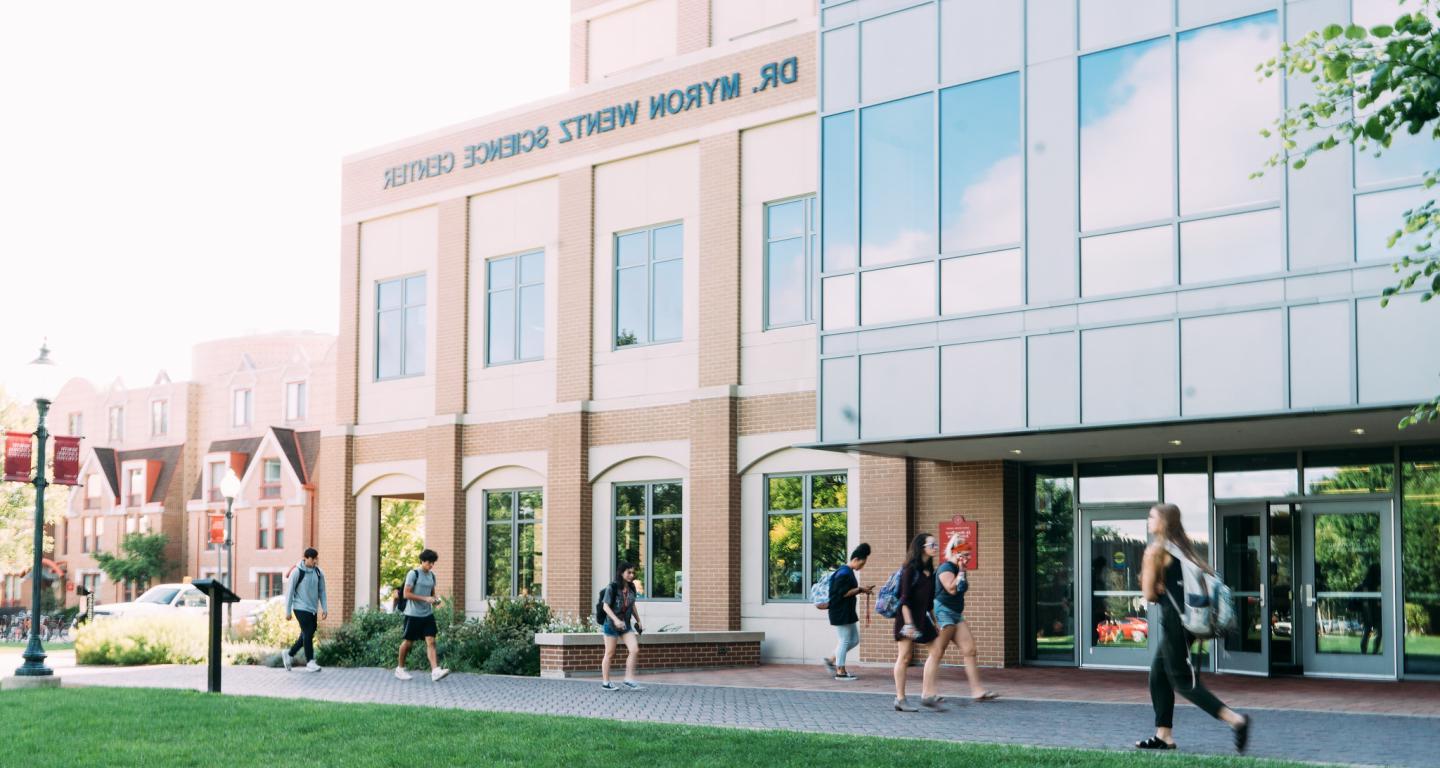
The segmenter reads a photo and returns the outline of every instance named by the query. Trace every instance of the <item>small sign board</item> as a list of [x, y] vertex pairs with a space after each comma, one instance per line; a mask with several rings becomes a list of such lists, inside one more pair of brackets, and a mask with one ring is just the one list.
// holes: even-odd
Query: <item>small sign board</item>
[[942, 562], [949, 560], [952, 550], [968, 553], [967, 571], [980, 568], [980, 561], [978, 549], [978, 522], [966, 520], [963, 515], [956, 515], [951, 520], [940, 523], [937, 539], [941, 547]]

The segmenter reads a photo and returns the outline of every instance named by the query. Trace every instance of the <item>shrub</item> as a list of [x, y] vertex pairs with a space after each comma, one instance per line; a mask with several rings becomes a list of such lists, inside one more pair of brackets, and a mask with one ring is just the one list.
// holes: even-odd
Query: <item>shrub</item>
[[285, 605], [278, 601], [269, 604], [255, 619], [251, 641], [259, 645], [277, 649], [290, 647], [300, 638], [299, 622], [285, 619]]
[[[452, 624], [453, 608], [448, 602], [436, 609], [436, 619], [440, 629], [437, 641], [437, 654], [442, 664], [455, 671], [535, 676], [539, 674], [539, 649], [533, 643], [534, 634], [552, 621], [548, 605], [530, 598], [496, 600], [502, 606], [499, 611], [491, 610], [484, 619], [470, 619], [458, 624]], [[403, 619], [400, 615], [367, 609], [356, 613], [351, 621], [317, 645], [317, 659], [321, 665], [341, 667], [391, 667], [395, 662], [402, 635]], [[407, 668], [421, 670], [429, 667], [423, 644], [416, 643], [407, 660]]]
[[552, 619], [552, 613], [548, 604], [541, 600], [527, 596], [515, 598], [504, 597], [492, 599], [482, 620], [485, 626], [493, 631], [512, 629], [528, 631], [532, 634], [543, 629]]
[[[135, 616], [98, 620], [85, 625], [76, 632], [75, 649], [77, 663], [84, 665], [122, 665], [195, 664], [206, 663], [208, 656], [208, 627], [204, 620], [196, 617], [158, 616]], [[271, 648], [255, 643], [225, 643], [222, 648], [223, 664], [246, 664], [263, 663], [265, 656], [273, 652]]]

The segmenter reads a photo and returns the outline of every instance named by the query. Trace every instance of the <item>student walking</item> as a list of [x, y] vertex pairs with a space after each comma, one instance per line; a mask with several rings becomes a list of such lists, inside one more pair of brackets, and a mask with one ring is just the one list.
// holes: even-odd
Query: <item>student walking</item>
[[1142, 592], [1147, 601], [1159, 604], [1160, 631], [1152, 635], [1154, 654], [1149, 675], [1149, 686], [1155, 717], [1155, 736], [1135, 743], [1136, 748], [1148, 750], [1170, 750], [1178, 748], [1172, 734], [1175, 695], [1177, 691], [1212, 717], [1222, 720], [1231, 726], [1237, 751], [1243, 753], [1248, 743], [1250, 718], [1228, 708], [1201, 684], [1189, 656], [1189, 637], [1183, 628], [1178, 610], [1172, 600], [1184, 600], [1182, 564], [1168, 549], [1172, 547], [1194, 564], [1208, 571], [1208, 566], [1197, 555], [1183, 528], [1180, 509], [1172, 504], [1157, 504], [1149, 510], [1148, 529], [1154, 538], [1144, 553], [1141, 580]]
[[869, 543], [860, 543], [852, 553], [847, 564], [841, 565], [830, 578], [828, 608], [829, 623], [835, 628], [838, 639], [835, 655], [823, 660], [835, 680], [851, 681], [859, 679], [848, 672], [846, 665], [846, 655], [860, 644], [859, 620], [856, 608], [859, 593], [872, 594], [875, 586], [861, 587], [858, 581], [858, 572], [864, 568], [871, 551]]
[[999, 695], [985, 689], [980, 679], [975, 638], [963, 616], [965, 597], [969, 585], [967, 570], [970, 553], [955, 551], [958, 537], [952, 537], [946, 548], [948, 556], [936, 571], [935, 597], [933, 611], [939, 633], [926, 661], [925, 679], [937, 679], [944, 653], [952, 642], [960, 649], [973, 700], [979, 702], [992, 701]]
[[407, 656], [414, 641], [424, 639], [433, 682], [438, 681], [450, 674], [450, 670], [440, 667], [437, 658], [436, 642], [437, 628], [433, 608], [440, 600], [435, 591], [436, 579], [432, 571], [439, 555], [431, 549], [424, 549], [419, 556], [420, 566], [408, 572], [403, 588], [404, 606], [404, 638], [399, 648], [398, 662], [394, 674], [399, 680], [411, 680], [412, 676], [405, 668]]
[[[931, 613], [935, 593], [934, 563], [939, 545], [935, 536], [922, 533], [913, 538], [900, 578], [899, 607], [894, 622], [894, 638], [897, 644], [897, 658], [893, 670], [896, 689], [895, 711], [912, 712], [918, 711], [908, 703], [906, 696], [906, 674], [916, 646], [935, 651], [930, 646], [938, 635]], [[935, 692], [935, 680], [927, 664], [922, 680], [921, 707], [931, 711], [944, 711]]]
[[602, 680], [602, 689], [609, 691], [620, 690], [610, 680], [611, 665], [618, 644], [623, 638], [627, 651], [623, 687], [627, 690], [642, 690], [642, 686], [635, 682], [635, 673], [638, 660], [638, 636], [644, 630], [635, 605], [636, 593], [633, 585], [636, 573], [634, 563], [620, 562], [614, 579], [601, 595], [601, 609], [603, 616], [597, 614], [597, 619], [602, 620], [601, 628], [605, 645], [601, 668]]
[[328, 617], [328, 606], [324, 573], [318, 566], [318, 551], [312, 547], [304, 551], [302, 561], [291, 572], [288, 584], [285, 611], [287, 622], [293, 616], [300, 626], [301, 633], [295, 644], [282, 654], [282, 662], [286, 672], [292, 669], [294, 656], [303, 648], [307, 661], [306, 670], [313, 672], [321, 671], [314, 654], [314, 639], [318, 622]]

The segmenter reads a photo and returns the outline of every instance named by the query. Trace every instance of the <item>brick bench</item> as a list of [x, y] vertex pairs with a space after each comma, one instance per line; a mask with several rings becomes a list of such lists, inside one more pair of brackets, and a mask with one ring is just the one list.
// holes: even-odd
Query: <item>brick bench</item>
[[[760, 662], [760, 647], [764, 637], [764, 632], [668, 632], [643, 634], [639, 639], [641, 648], [638, 668], [643, 671], [666, 671], [758, 666]], [[541, 676], [553, 678], [598, 675], [604, 651], [603, 635], [597, 633], [539, 633], [534, 636], [540, 651]], [[627, 651], [622, 641], [617, 648], [612, 667], [612, 674], [623, 674]]]

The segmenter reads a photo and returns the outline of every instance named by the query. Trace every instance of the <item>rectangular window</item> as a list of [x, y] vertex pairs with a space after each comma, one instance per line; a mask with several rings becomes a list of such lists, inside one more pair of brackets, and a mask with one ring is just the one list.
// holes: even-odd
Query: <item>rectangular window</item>
[[1171, 57], [1170, 38], [1159, 38], [1080, 57], [1079, 66], [1081, 229], [1088, 231], [1144, 222], [1173, 215], [1174, 180]]
[[210, 502], [216, 502], [223, 501], [223, 497], [221, 491], [221, 484], [226, 475], [226, 465], [222, 462], [212, 462], [208, 467], [208, 492], [207, 497]]
[[263, 600], [283, 594], [284, 584], [283, 573], [277, 572], [265, 572], [258, 574], [258, 598]]
[[237, 389], [232, 392], [232, 426], [238, 427], [250, 425], [252, 420], [252, 392], [248, 389]]
[[272, 515], [272, 511], [267, 509], [261, 509], [258, 515], [257, 538], [257, 549], [264, 550], [269, 548], [269, 537]]
[[123, 441], [124, 426], [124, 410], [123, 406], [114, 406], [109, 408], [108, 413], [108, 430], [107, 434], [109, 443], [117, 443]]
[[298, 422], [303, 421], [307, 418], [308, 408], [308, 402], [307, 381], [294, 381], [286, 383], [286, 421], [291, 422]]
[[73, 436], [83, 436], [83, 413], [79, 412], [75, 412], [68, 415], [68, 435]]
[[614, 333], [615, 347], [677, 341], [683, 336], [683, 225], [679, 223], [615, 235], [614, 239], [615, 289]]
[[82, 584], [88, 592], [94, 594], [98, 589], [100, 574], [91, 573], [82, 575]]
[[105, 530], [105, 519], [102, 517], [97, 517], [95, 520], [94, 536], [92, 540], [91, 547], [91, 551], [100, 551], [103, 541]]
[[376, 286], [376, 323], [375, 380], [381, 380], [425, 374], [426, 342], [426, 276], [421, 274], [380, 282]]
[[273, 518], [272, 539], [273, 549], [284, 549], [284, 528], [285, 524], [284, 515], [284, 510], [276, 509]]
[[534, 252], [493, 259], [487, 262], [487, 364], [538, 360], [544, 358], [544, 251]]
[[855, 113], [851, 112], [825, 117], [822, 123], [822, 174], [823, 208], [822, 225], [823, 271], [830, 272], [854, 268], [856, 263], [856, 209], [855, 130]]
[[1403, 502], [1401, 560], [1403, 585], [1404, 653], [1404, 669], [1407, 674], [1440, 674], [1440, 448], [1428, 447], [1402, 450]]
[[279, 459], [266, 459], [264, 466], [264, 475], [261, 487], [261, 498], [278, 498], [281, 494], [281, 464]]
[[842, 472], [773, 476], [766, 477], [766, 544], [767, 550], [766, 601], [803, 601], [807, 599], [810, 587], [828, 571], [846, 562], [848, 526], [847, 516], [848, 476]]
[[1280, 453], [1245, 456], [1216, 456], [1213, 461], [1214, 481], [1214, 495], [1216, 499], [1261, 498], [1298, 495], [1299, 487], [1295, 453]]
[[85, 517], [82, 524], [81, 553], [89, 553], [93, 548], [94, 524], [96, 519], [89, 517]]
[[613, 493], [614, 527], [614, 567], [621, 561], [636, 563], [637, 587], [641, 598], [655, 600], [677, 600], [681, 598], [683, 529], [682, 510], [682, 486], [679, 480], [615, 485]]
[[815, 223], [815, 197], [811, 195], [799, 199], [765, 204], [765, 325], [766, 329], [815, 322], [813, 289], [818, 256]]
[[934, 256], [938, 253], [936, 230], [935, 149], [933, 137], [933, 95], [923, 94], [865, 109], [861, 112], [860, 200], [861, 265], [872, 265]]
[[1018, 243], [1021, 239], [1022, 183], [1020, 76], [1017, 72], [946, 89], [940, 95], [940, 139], [941, 247], [946, 253], [970, 252]]
[[84, 508], [88, 510], [99, 509], [103, 490], [102, 486], [103, 480], [98, 473], [89, 476], [86, 480], [86, 494], [84, 504]]
[[485, 550], [486, 597], [513, 597], [522, 596], [543, 597], [544, 579], [543, 555], [544, 529], [543, 495], [541, 489], [485, 491], [486, 527]]
[[138, 507], [144, 503], [145, 481], [143, 469], [129, 469], [126, 474], [126, 492], [128, 496], [127, 507]]
[[1027, 583], [1027, 636], [1026, 649], [1028, 657], [1037, 660], [1073, 661], [1075, 647], [1073, 606], [1075, 558], [1074, 527], [1074, 483], [1071, 466], [1038, 467], [1032, 472], [1030, 521], [1035, 530], [1026, 552], [1030, 577]]
[[157, 400], [151, 402], [150, 406], [151, 436], [165, 436], [168, 432], [168, 419], [169, 413], [168, 400]]

